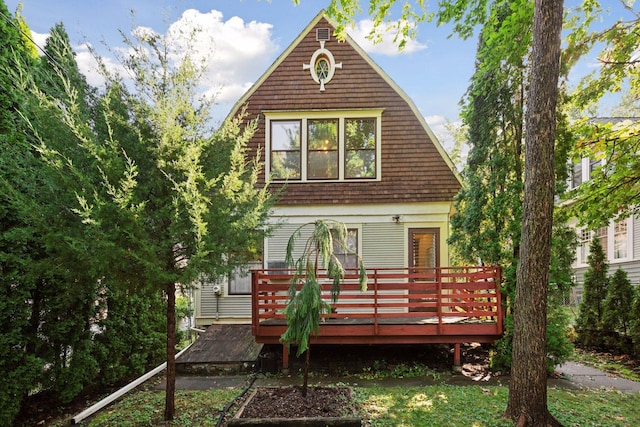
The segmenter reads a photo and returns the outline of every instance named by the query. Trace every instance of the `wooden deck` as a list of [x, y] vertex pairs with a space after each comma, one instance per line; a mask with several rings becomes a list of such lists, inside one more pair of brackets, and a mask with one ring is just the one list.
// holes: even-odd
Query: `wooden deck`
[[[360, 292], [358, 284], [358, 277], [355, 271], [349, 272], [344, 281], [339, 299], [332, 307], [332, 312], [324, 317], [318, 334], [311, 339], [311, 343], [334, 344], [405, 344], [438, 343], [454, 345], [454, 365], [460, 365], [460, 344], [469, 342], [492, 343], [503, 334], [503, 319], [502, 298], [500, 292], [501, 268], [481, 266], [421, 269], [367, 269], [368, 291]], [[252, 333], [258, 343], [280, 343], [280, 336], [286, 331], [286, 320], [282, 311], [288, 301], [288, 291], [292, 278], [292, 271], [281, 270], [253, 270], [252, 275]], [[319, 274], [325, 298], [330, 303], [330, 281], [324, 273]], [[288, 353], [285, 346], [283, 367], [288, 368]]]

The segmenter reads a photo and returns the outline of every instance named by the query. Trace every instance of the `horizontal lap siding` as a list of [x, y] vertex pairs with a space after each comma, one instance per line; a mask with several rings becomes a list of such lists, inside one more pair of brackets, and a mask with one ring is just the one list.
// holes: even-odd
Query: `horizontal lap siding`
[[[337, 63], [343, 63], [343, 68], [337, 70], [323, 93], [319, 91], [319, 85], [314, 82], [308, 70], [303, 70], [303, 64], [308, 64], [312, 55], [321, 46], [315, 39], [315, 28], [304, 38], [250, 96], [247, 103], [250, 117], [259, 117], [259, 129], [249, 145], [252, 153], [265, 145], [264, 117], [260, 112], [281, 110], [358, 109], [383, 108], [381, 138], [382, 180], [373, 182], [289, 183], [278, 201], [278, 205], [335, 204], [407, 202], [452, 200], [461, 185], [430, 139], [427, 133], [407, 102], [385, 80], [349, 43], [339, 42], [333, 38], [324, 45], [331, 51]], [[331, 26], [322, 18], [316, 28], [326, 28]], [[280, 189], [282, 184], [270, 184], [273, 189]]]
[[[224, 295], [219, 298], [218, 314], [220, 318], [232, 318], [249, 320], [251, 317], [251, 295]], [[213, 284], [202, 284], [200, 292], [200, 311], [199, 318], [215, 318], [216, 314], [216, 297], [213, 291]], [[225, 292], [228, 291], [226, 282], [225, 285]]]
[[362, 229], [362, 256], [366, 266], [373, 268], [396, 267], [404, 266], [405, 262], [404, 257], [405, 250], [404, 245], [404, 228], [394, 223], [382, 223], [378, 224], [363, 224]]

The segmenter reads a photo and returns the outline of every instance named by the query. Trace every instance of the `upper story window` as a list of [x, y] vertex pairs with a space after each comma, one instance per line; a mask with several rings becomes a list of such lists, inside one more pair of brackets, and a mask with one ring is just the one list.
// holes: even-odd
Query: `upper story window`
[[272, 181], [305, 182], [324, 180], [334, 181], [351, 180], [379, 180], [381, 168], [380, 159], [380, 134], [382, 109], [370, 110], [324, 111], [294, 112], [265, 112], [266, 124], [266, 140], [267, 152], [266, 161]]
[[307, 121], [307, 128], [308, 132], [307, 139], [308, 144], [307, 157], [307, 175], [308, 179], [338, 179], [338, 119], [313, 119]]
[[607, 226], [599, 228], [593, 232], [586, 229], [579, 230], [579, 239], [577, 259], [579, 264], [584, 265], [588, 264], [589, 248], [592, 239], [598, 239], [602, 247], [606, 260], [612, 262], [621, 261], [625, 261], [632, 258], [632, 238], [629, 223], [633, 218], [617, 221], [613, 221]]
[[614, 227], [614, 240], [613, 245], [614, 255], [614, 259], [626, 259], [628, 255], [627, 254], [628, 233], [627, 228], [627, 223], [626, 219], [621, 221], [615, 222]]
[[570, 186], [571, 189], [576, 188], [582, 183], [582, 161], [580, 160], [571, 164], [572, 168], [571, 167], [572, 174]]

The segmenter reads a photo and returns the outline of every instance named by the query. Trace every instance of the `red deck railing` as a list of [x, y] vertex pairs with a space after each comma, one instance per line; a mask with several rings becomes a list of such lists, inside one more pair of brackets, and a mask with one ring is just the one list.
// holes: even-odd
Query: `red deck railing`
[[[359, 291], [358, 276], [355, 270], [349, 270], [342, 284], [339, 300], [332, 306], [332, 312], [324, 317], [318, 334], [312, 338], [311, 343], [339, 344], [446, 343], [455, 344], [459, 359], [459, 343], [472, 342], [492, 343], [503, 333], [503, 311], [500, 290], [500, 267], [474, 267], [410, 268], [380, 268], [367, 270], [368, 290], [364, 292]], [[286, 329], [286, 320], [282, 312], [288, 301], [288, 291], [292, 278], [292, 270], [253, 270], [252, 275], [252, 331], [258, 343], [277, 343]], [[319, 276], [326, 302], [331, 302], [330, 289], [332, 280], [326, 278], [326, 273], [322, 271]]]

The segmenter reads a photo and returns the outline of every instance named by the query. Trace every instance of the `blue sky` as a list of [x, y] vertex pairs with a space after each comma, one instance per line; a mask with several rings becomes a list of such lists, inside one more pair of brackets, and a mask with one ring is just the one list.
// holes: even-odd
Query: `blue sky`
[[[291, 0], [23, 0], [23, 14], [38, 44], [43, 44], [49, 29], [58, 22], [63, 22], [76, 52], [79, 64], [91, 83], [98, 84], [99, 80], [92, 68], [92, 61], [85, 46], [88, 42], [103, 55], [108, 56], [108, 52], [101, 47], [102, 40], [113, 49], [123, 45], [119, 30], [129, 33], [136, 26], [147, 27], [164, 34], [170, 26], [176, 27], [187, 26], [197, 22], [205, 29], [203, 49], [209, 52], [212, 64], [211, 80], [216, 82], [215, 89], [219, 103], [216, 117], [224, 117], [235, 101], [272, 63], [328, 2], [328, 0], [302, 0], [300, 5], [295, 6]], [[473, 71], [476, 42], [476, 37], [463, 41], [456, 37], [449, 38], [450, 29], [425, 23], [420, 25], [418, 36], [401, 55], [387, 40], [382, 45], [370, 46], [363, 37], [366, 32], [366, 16], [360, 16], [355, 28], [347, 31], [414, 101], [438, 136], [445, 140], [443, 124], [446, 120], [457, 122], [460, 108], [459, 103], [466, 90]], [[20, 0], [4, 0], [10, 12], [14, 13]], [[585, 61], [578, 73], [582, 73], [590, 67], [589, 61]]]

